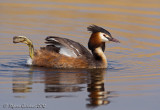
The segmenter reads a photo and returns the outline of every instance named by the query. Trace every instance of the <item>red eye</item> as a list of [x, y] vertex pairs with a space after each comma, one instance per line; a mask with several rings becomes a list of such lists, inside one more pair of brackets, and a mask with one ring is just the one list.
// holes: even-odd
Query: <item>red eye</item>
[[107, 35], [103, 34], [104, 37], [107, 37], [105, 36]]

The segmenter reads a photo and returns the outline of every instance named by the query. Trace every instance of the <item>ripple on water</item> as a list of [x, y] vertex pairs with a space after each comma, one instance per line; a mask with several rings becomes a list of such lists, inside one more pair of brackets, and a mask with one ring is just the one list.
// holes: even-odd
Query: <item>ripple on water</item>
[[[160, 68], [160, 55], [159, 48], [160, 36], [159, 25], [160, 21], [159, 6], [160, 2], [157, 0], [148, 1], [144, 0], [139, 1], [139, 2], [131, 0], [116, 0], [112, 1], [102, 0], [102, 2], [94, 0], [92, 2], [84, 0], [67, 2], [64, 0], [56, 2], [52, 0], [43, 0], [39, 1], [35, 0], [22, 1], [16, 0], [13, 1], [9, 0], [1, 0], [1, 11], [0, 22], [2, 26], [0, 28], [1, 39], [0, 54], [0, 86], [1, 92], [0, 96], [2, 101], [5, 100], [8, 104], [8, 100], [19, 103], [15, 98], [22, 98], [31, 103], [30, 98], [35, 102], [41, 103], [46, 100], [48, 109], [62, 109], [69, 107], [79, 108], [82, 110], [92, 107], [96, 109], [103, 110], [108, 108], [112, 110], [137, 109], [142, 108], [142, 110], [150, 109], [158, 109], [159, 107], [160, 76], [159, 72]], [[56, 35], [72, 39], [81, 43], [86, 46], [89, 35], [86, 30], [86, 27], [91, 24], [95, 24], [103, 27], [110, 31], [115, 38], [119, 39], [122, 43], [118, 44], [112, 43], [108, 45], [105, 53], [108, 59], [108, 69], [103, 71], [93, 72], [97, 70], [90, 72], [83, 70], [62, 70], [48, 68], [36, 67], [26, 65], [27, 61], [26, 56], [28, 53], [26, 46], [12, 45], [12, 36], [17, 35], [26, 35], [30, 37], [35, 44], [35, 47], [40, 47], [44, 41], [44, 37], [48, 35]], [[98, 105], [109, 104], [109, 106], [102, 106], [96, 108]], [[119, 96], [115, 98], [109, 97], [110, 96]], [[61, 98], [61, 100], [55, 100], [55, 98]], [[20, 99], [20, 103], [24, 102]]]

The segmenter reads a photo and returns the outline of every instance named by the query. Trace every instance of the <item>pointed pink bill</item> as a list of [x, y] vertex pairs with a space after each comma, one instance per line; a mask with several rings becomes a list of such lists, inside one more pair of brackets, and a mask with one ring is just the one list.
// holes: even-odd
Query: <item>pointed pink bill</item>
[[120, 41], [114, 38], [111, 38], [110, 41], [118, 43], [120, 43]]

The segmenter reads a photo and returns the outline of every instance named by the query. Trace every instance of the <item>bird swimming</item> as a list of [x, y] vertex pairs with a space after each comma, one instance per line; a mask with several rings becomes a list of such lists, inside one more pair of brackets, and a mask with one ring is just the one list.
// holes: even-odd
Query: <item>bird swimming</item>
[[46, 46], [44, 47], [42, 47], [38, 50], [34, 50], [34, 47], [32, 41], [25, 36], [14, 36], [13, 39], [13, 43], [24, 43], [28, 45], [29, 49], [29, 53], [30, 57], [32, 60], [32, 65], [40, 66], [43, 67], [62, 68], [107, 68], [107, 61], [106, 57], [104, 53], [105, 47], [105, 43], [110, 41], [119, 43], [119, 40], [116, 39], [112, 37], [112, 36], [108, 31], [101, 27], [95, 25], [91, 25], [86, 28], [91, 32], [91, 35], [88, 42], [88, 47], [91, 52], [88, 51], [84, 46], [79, 43], [69, 39], [65, 38], [58, 37], [54, 36], [50, 36], [46, 37]]

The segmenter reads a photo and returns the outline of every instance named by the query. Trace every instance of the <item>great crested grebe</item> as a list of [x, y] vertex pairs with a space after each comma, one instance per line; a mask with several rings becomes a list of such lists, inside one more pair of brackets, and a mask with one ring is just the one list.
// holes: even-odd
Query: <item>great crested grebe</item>
[[28, 45], [29, 47], [29, 53], [32, 60], [32, 65], [47, 67], [58, 68], [107, 68], [107, 62], [106, 57], [104, 53], [105, 47], [105, 42], [111, 41], [115, 42], [119, 42], [117, 39], [113, 38], [109, 32], [101, 27], [94, 25], [90, 25], [90, 26], [86, 28], [92, 33], [88, 43], [88, 47], [91, 51], [92, 53], [89, 52], [84, 46], [77, 42], [70, 40], [66, 38], [62, 38], [53, 36], [49, 36], [45, 39], [46, 41], [45, 43], [47, 44], [46, 47], [41, 47], [40, 50], [34, 50], [34, 48], [31, 40], [24, 36], [17, 36], [13, 37], [13, 43], [24, 43]]

